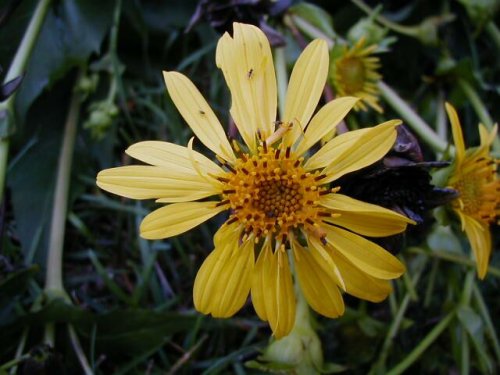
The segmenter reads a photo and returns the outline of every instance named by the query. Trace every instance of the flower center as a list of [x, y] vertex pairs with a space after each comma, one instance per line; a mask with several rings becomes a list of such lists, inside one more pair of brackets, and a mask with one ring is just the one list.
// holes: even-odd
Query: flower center
[[294, 229], [305, 227], [313, 230], [317, 227], [323, 214], [317, 203], [321, 194], [330, 193], [326, 187], [322, 187], [320, 181], [325, 177], [317, 172], [307, 172], [302, 165], [303, 158], [294, 157], [289, 149], [268, 147], [264, 142], [255, 155], [242, 154], [233, 166], [227, 166], [230, 171], [224, 179], [226, 186], [223, 192], [223, 201], [228, 203], [231, 208], [231, 214], [230, 221], [238, 221], [244, 225], [246, 234], [254, 233], [256, 239], [272, 234], [284, 243], [288, 237], [289, 232]]
[[460, 175], [451, 186], [459, 192], [459, 198], [453, 202], [453, 207], [464, 212], [465, 214], [485, 223], [493, 223], [500, 214], [500, 181], [496, 177], [496, 167], [495, 162], [486, 158], [474, 160], [473, 168], [464, 168], [466, 173]]
[[337, 63], [338, 79], [347, 95], [355, 94], [363, 91], [364, 86], [366, 77], [365, 74], [365, 67], [361, 59], [354, 57], [340, 59]]

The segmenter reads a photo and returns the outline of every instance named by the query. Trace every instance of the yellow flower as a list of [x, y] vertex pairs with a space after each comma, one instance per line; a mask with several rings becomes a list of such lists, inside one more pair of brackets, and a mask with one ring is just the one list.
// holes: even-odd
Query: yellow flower
[[459, 192], [459, 197], [452, 202], [452, 208], [460, 219], [463, 231], [465, 231], [471, 245], [476, 261], [477, 272], [480, 279], [484, 278], [487, 272], [492, 243], [489, 225], [496, 222], [500, 212], [500, 181], [497, 176], [497, 166], [500, 160], [495, 160], [490, 154], [490, 147], [497, 134], [497, 125], [489, 134], [484, 125], [480, 124], [479, 129], [481, 141], [479, 147], [465, 149], [464, 141], [458, 116], [453, 106], [446, 102], [446, 108], [451, 124], [456, 153], [451, 175], [448, 180], [448, 185]]
[[330, 78], [338, 96], [353, 96], [360, 99], [355, 105], [353, 109], [366, 111], [370, 106], [381, 114], [383, 111], [382, 107], [378, 104], [378, 93], [377, 82], [381, 79], [381, 75], [377, 71], [380, 66], [380, 61], [378, 57], [372, 56], [377, 47], [376, 45], [364, 46], [364, 38], [362, 38], [351, 48], [344, 46], [334, 47], [331, 54], [332, 60], [330, 64]]
[[230, 112], [245, 143], [229, 142], [221, 125], [210, 107], [191, 81], [179, 72], [164, 72], [167, 89], [177, 108], [198, 139], [218, 157], [219, 165], [192, 148], [192, 138], [187, 148], [167, 142], [149, 141], [134, 144], [126, 150], [129, 155], [149, 165], [119, 167], [101, 171], [97, 177], [97, 185], [112, 193], [135, 199], [156, 198], [158, 203], [170, 203], [146, 216], [140, 226], [141, 236], [148, 239], [166, 238], [185, 232], [223, 211], [228, 211], [228, 219], [214, 236], [215, 248], [202, 265], [195, 280], [193, 296], [196, 310], [217, 317], [230, 317], [243, 306], [250, 292], [258, 317], [268, 321], [276, 338], [286, 336], [294, 325], [296, 304], [290, 262], [292, 257], [298, 281], [310, 306], [319, 313], [329, 317], [337, 317], [345, 312], [341, 290], [368, 301], [382, 301], [391, 291], [390, 279], [400, 277], [405, 268], [396, 258], [379, 246], [359, 235], [386, 236], [403, 231], [411, 220], [387, 209], [359, 201], [338, 193], [338, 187], [330, 188], [337, 178], [371, 164], [383, 157], [395, 142], [397, 121], [390, 121], [375, 127], [349, 132], [333, 139], [309, 158], [305, 153], [339, 123], [357, 101], [351, 97], [339, 98], [327, 104], [313, 116], [327, 78], [328, 68], [328, 51], [326, 41], [316, 40], [309, 44], [295, 64], [288, 87], [283, 119], [276, 121], [277, 87], [271, 50], [265, 35], [255, 26], [235, 23], [233, 37], [226, 33], [220, 38], [216, 53], [217, 66], [221, 69], [231, 92], [232, 104]]

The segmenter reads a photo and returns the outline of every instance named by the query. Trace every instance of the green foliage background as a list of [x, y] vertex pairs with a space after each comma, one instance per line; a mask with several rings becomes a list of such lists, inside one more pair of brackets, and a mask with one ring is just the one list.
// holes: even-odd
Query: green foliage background
[[[178, 70], [192, 79], [224, 123], [228, 119], [229, 97], [222, 75], [215, 66], [215, 46], [220, 35], [205, 21], [184, 32], [198, 2], [177, 0], [161, 1], [63, 0], [51, 2], [29, 59], [22, 84], [16, 92], [14, 118], [0, 122], [0, 137], [10, 140], [5, 193], [1, 209], [0, 296], [0, 374], [7, 373], [19, 362], [18, 373], [28, 374], [49, 365], [51, 373], [80, 373], [82, 357], [96, 374], [259, 373], [264, 370], [247, 368], [244, 363], [257, 357], [269, 342], [270, 332], [266, 324], [258, 320], [249, 304], [232, 319], [219, 320], [197, 314], [192, 305], [192, 287], [197, 270], [212, 248], [212, 234], [219, 223], [217, 218], [186, 234], [163, 241], [145, 241], [138, 236], [138, 223], [155, 204], [122, 199], [100, 191], [94, 184], [98, 170], [131, 162], [123, 153], [129, 144], [143, 140], [165, 140], [185, 145], [191, 135], [165, 91], [161, 70]], [[493, 228], [495, 241], [490, 273], [483, 283], [476, 279], [466, 240], [449, 226], [440, 226], [400, 254], [409, 272], [394, 284], [395, 293], [384, 303], [372, 304], [347, 298], [348, 311], [336, 321], [315, 317], [315, 326], [323, 344], [323, 354], [329, 370], [351, 373], [401, 373], [398, 364], [408, 362], [408, 368], [418, 373], [490, 373], [499, 372], [500, 348], [498, 337], [500, 309], [499, 282], [498, 226]], [[469, 13], [463, 1], [440, 0], [412, 2], [384, 1], [379, 13], [396, 24], [422, 27], [413, 35], [390, 28], [383, 42], [394, 41], [380, 57], [383, 77], [428, 123], [436, 123], [446, 99], [459, 109], [467, 145], [478, 145], [478, 115], [464, 86], [470, 87], [494, 120], [500, 118], [500, 66], [498, 25], [498, 1], [486, 1], [490, 13]], [[75, 95], [79, 96], [77, 129], [71, 168], [63, 262], [64, 287], [67, 295], [53, 295], [44, 290], [48, 253], [58, 163], [70, 106]], [[312, 13], [297, 13], [344, 37], [365, 14], [351, 1], [321, 1]], [[0, 25], [0, 64], [7, 72], [38, 1], [23, 0]], [[384, 103], [385, 113], [354, 113], [347, 119], [350, 126], [366, 126], [402, 115]], [[291, 67], [300, 49], [280, 19], [268, 21], [286, 36], [286, 60]], [[452, 13], [455, 19], [433, 28], [423, 20]], [[52, 350], [42, 346], [48, 325], [55, 333]], [[425, 158], [435, 160], [433, 150], [423, 144]], [[464, 284], [470, 289], [469, 299], [464, 297]], [[4, 9], [15, 0], [1, 2]], [[72, 328], [79, 340], [70, 337]]]

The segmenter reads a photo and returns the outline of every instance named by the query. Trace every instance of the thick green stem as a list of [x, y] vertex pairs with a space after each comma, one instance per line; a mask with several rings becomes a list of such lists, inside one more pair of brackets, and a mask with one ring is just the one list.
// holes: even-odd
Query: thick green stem
[[[23, 74], [32, 51], [51, 2], [51, 0], [41, 0], [38, 4], [23, 37], [12, 62], [3, 81], [7, 82]], [[5, 182], [5, 178], [7, 170], [7, 159], [9, 144], [8, 136], [10, 131], [12, 131], [13, 125], [7, 123], [14, 118], [14, 104], [15, 93], [4, 102], [0, 104], [0, 115], [7, 117], [5, 121], [7, 128], [1, 130], [3, 134], [0, 134], [0, 197], [3, 197]]]
[[71, 174], [71, 169], [77, 126], [81, 103], [81, 99], [80, 94], [75, 91], [72, 96], [66, 122], [61, 151], [59, 157], [53, 208], [49, 241], [48, 260], [46, 274], [45, 291], [49, 294], [55, 293], [60, 296], [64, 294], [62, 271], [63, 247], [66, 221], [69, 186]]
[[417, 360], [422, 354], [442, 333], [448, 326], [452, 320], [455, 316], [455, 311], [453, 310], [438, 324], [434, 327], [420, 343], [413, 350], [405, 359], [388, 372], [387, 371], [387, 375], [396, 375], [401, 374]]
[[436, 132], [396, 93], [393, 89], [382, 81], [378, 81], [378, 87], [382, 96], [389, 105], [397, 112], [401, 115], [401, 116], [408, 124], [422, 139], [426, 143], [437, 152], [444, 152], [448, 146], [447, 142], [440, 138]]

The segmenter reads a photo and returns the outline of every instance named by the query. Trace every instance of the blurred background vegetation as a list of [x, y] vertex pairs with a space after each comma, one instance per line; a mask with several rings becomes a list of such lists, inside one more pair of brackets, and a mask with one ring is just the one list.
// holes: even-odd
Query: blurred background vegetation
[[[3, 82], [0, 111], [1, 160], [4, 165], [5, 187], [1, 206], [0, 293], [0, 373], [37, 374], [122, 374], [259, 373], [265, 370], [244, 365], [262, 353], [269, 341], [270, 329], [258, 319], [249, 304], [232, 319], [214, 319], [194, 312], [191, 287], [200, 264], [212, 248], [212, 234], [220, 222], [216, 219], [188, 233], [163, 241], [145, 241], [138, 236], [138, 224], [155, 203], [131, 201], [104, 193], [94, 186], [98, 170], [131, 162], [122, 152], [131, 144], [143, 140], [164, 140], [185, 145], [191, 134], [166, 93], [161, 71], [179, 70], [192, 79], [224, 123], [228, 123], [229, 94], [220, 71], [215, 67], [215, 47], [221, 31], [236, 20], [268, 26], [275, 42], [282, 45], [288, 68], [316, 30], [335, 41], [356, 42], [360, 37], [377, 44], [383, 79], [418, 115], [447, 139], [443, 102], [450, 101], [459, 109], [467, 145], [479, 144], [477, 123], [500, 119], [500, 41], [498, 0], [352, 1], [244, 1], [146, 0], [2, 0], [0, 8], [0, 63]], [[394, 293], [384, 303], [374, 304], [347, 298], [347, 313], [334, 321], [315, 316], [314, 324], [321, 339], [327, 370], [359, 374], [400, 373], [406, 369], [419, 373], [494, 373], [500, 370], [499, 320], [500, 316], [498, 226], [494, 227], [495, 246], [489, 275], [481, 283], [476, 277], [467, 242], [456, 226], [439, 225], [429, 218], [424, 233], [409, 233], [400, 256], [409, 270], [394, 286]], [[349, 128], [372, 125], [393, 118], [404, 118], [404, 110], [381, 99], [384, 114], [372, 110], [351, 113], [346, 121]], [[421, 143], [425, 160], [437, 160], [442, 156], [426, 143]], [[223, 12], [213, 11], [217, 5], [227, 6]]]

